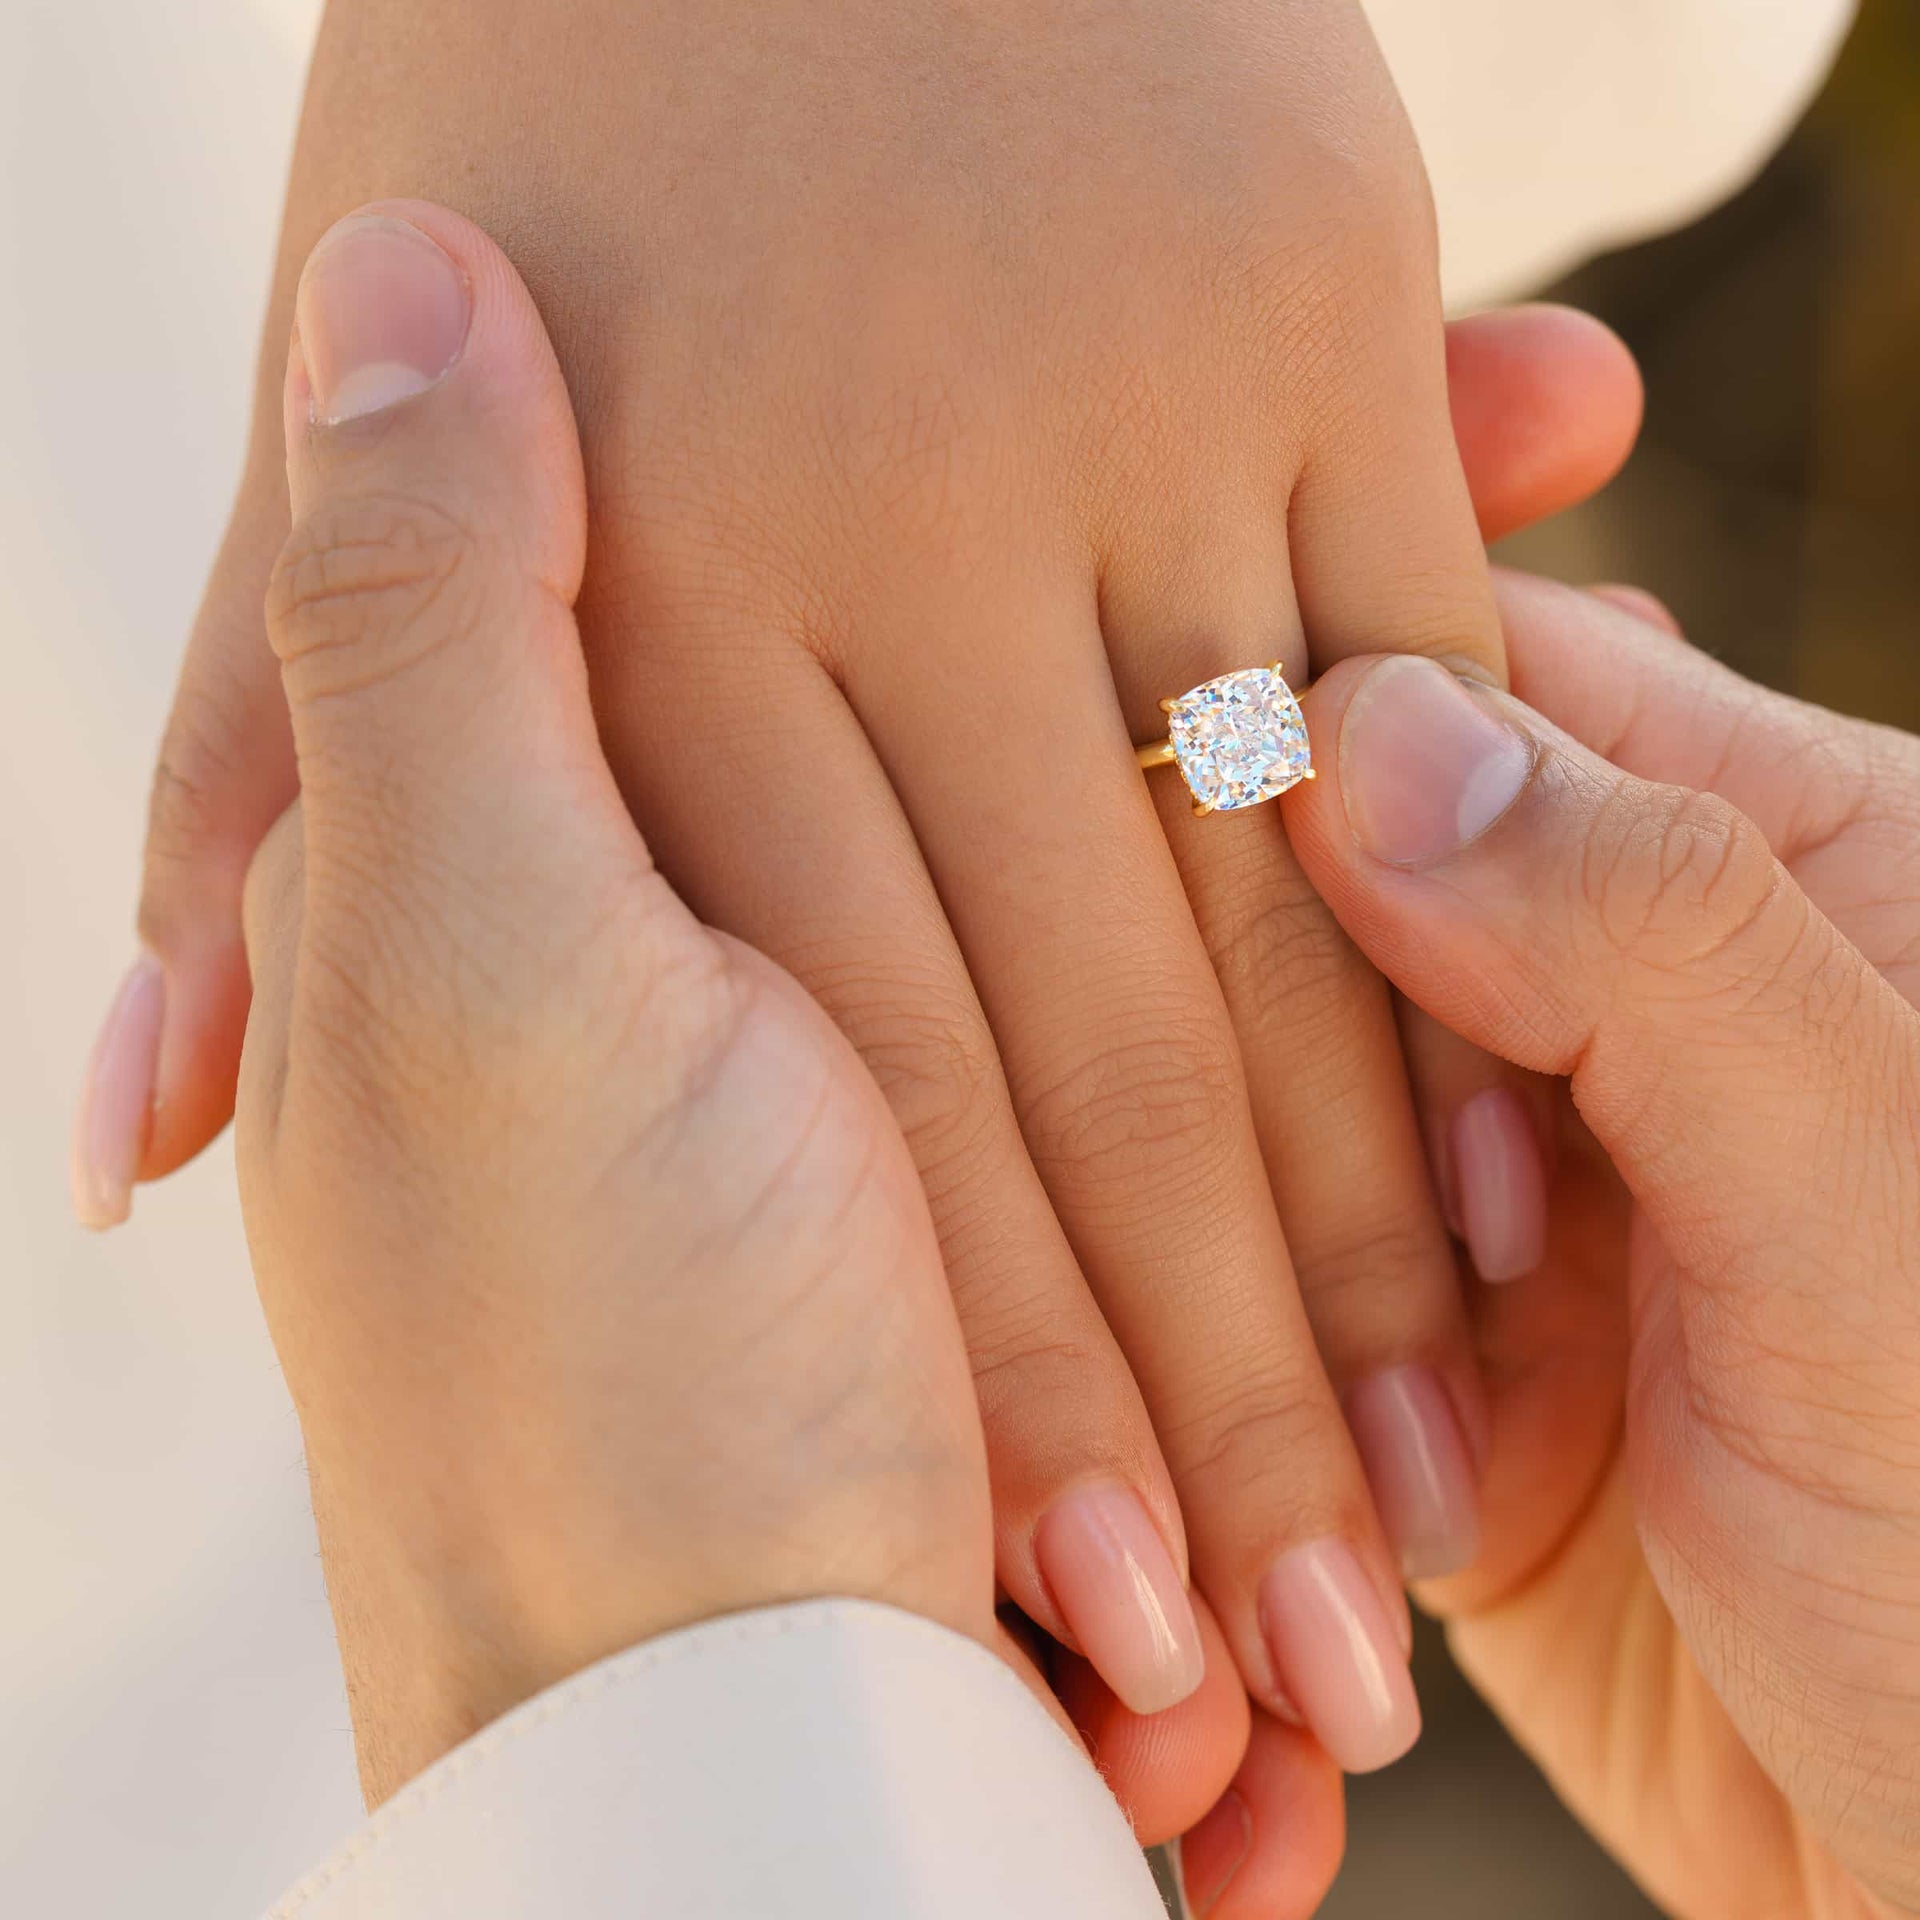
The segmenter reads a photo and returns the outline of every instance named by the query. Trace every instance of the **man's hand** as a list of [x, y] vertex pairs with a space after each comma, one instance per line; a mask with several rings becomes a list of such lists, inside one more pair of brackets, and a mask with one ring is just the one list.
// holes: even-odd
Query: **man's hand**
[[1514, 579], [1502, 589], [1516, 687], [1537, 713], [1404, 660], [1343, 665], [1308, 697], [1324, 777], [1287, 806], [1296, 847], [1351, 933], [1405, 992], [1484, 1048], [1533, 1070], [1569, 1077], [1551, 1264], [1537, 1285], [1490, 1297], [1481, 1328], [1494, 1413], [1482, 1566], [1436, 1594], [1463, 1663], [1577, 1809], [1663, 1904], [1689, 1920], [1920, 1912], [1920, 1324], [1912, 1285], [1920, 1228], [1920, 741], [1764, 693], [1642, 618], [1648, 603]]
[[869, 1595], [995, 1641], [986, 1463], [965, 1359], [921, 1191], [897, 1128], [857, 1057], [800, 989], [757, 955], [699, 925], [652, 866], [598, 748], [572, 609], [584, 556], [584, 489], [566, 393], [531, 300], [498, 251], [462, 219], [419, 205], [357, 215], [324, 241], [305, 280], [286, 413], [294, 528], [272, 577], [267, 626], [286, 680], [303, 790], [255, 861], [246, 912], [256, 987], [239, 1106], [239, 1167], [261, 1294], [300, 1415], [368, 1793], [375, 1800], [507, 1706], [605, 1653], [714, 1614], [811, 1594]]

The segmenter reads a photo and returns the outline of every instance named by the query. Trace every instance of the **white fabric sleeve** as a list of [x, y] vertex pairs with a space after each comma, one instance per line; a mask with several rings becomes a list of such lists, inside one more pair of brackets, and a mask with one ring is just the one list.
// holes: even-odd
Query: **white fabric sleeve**
[[1682, 225], [1742, 187], [1782, 141], [1823, 80], [1854, 16], [1855, 0], [1363, 0], [1421, 141], [1439, 210], [1447, 296], [1457, 306], [1508, 297], [1559, 275], [1593, 252]]
[[1164, 1910], [1123, 1814], [1090, 1763], [1002, 1663], [979, 1644], [898, 1610], [837, 1599], [732, 1616], [666, 1636], [596, 1665], [508, 1714], [416, 1778], [272, 1911], [269, 1920], [840, 1920], [1164, 1920]]

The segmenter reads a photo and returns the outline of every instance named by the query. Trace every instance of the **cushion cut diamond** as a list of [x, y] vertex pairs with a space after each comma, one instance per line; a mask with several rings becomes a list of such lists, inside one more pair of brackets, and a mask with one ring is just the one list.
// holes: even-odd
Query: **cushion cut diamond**
[[1304, 719], [1295, 696], [1278, 671], [1261, 668], [1232, 673], [1204, 684], [1170, 705], [1168, 727], [1176, 761], [1197, 803], [1206, 810], [1228, 811], [1247, 808], [1278, 796], [1307, 777], [1312, 763]]

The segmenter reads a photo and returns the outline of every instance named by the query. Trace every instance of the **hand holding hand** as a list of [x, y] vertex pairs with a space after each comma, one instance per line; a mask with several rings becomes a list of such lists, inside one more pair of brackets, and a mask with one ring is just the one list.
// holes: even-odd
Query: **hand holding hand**
[[[1356, 0], [1258, 8], [1121, 0], [1085, 7], [907, 7], [856, 0], [669, 6], [590, 0], [334, 0], [317, 53], [269, 342], [276, 364], [301, 259], [339, 212], [378, 195], [433, 193], [482, 218], [526, 267], [580, 410], [595, 544], [579, 615], [606, 755], [660, 865], [700, 917], [767, 952], [822, 1001], [889, 1095], [927, 1193], [983, 1406], [1001, 1585], [1052, 1637], [1091, 1655], [1131, 1708], [1162, 1708], [1192, 1681], [1192, 1622], [1163, 1642], [1108, 1541], [1117, 1526], [1157, 1590], [1206, 1594], [1256, 1699], [1306, 1718], [1345, 1766], [1380, 1765], [1414, 1737], [1402, 1578], [1470, 1555], [1479, 1386], [1387, 995], [1301, 879], [1272, 812], [1196, 823], [1175, 778], [1151, 798], [1132, 757], [1168, 696], [1227, 668], [1394, 645], [1500, 667], [1481, 544], [1450, 429], [1431, 223], [1418, 157]], [[163, 972], [139, 1008], [159, 1101], [131, 1159], [155, 1176], [194, 1153], [225, 1119], [248, 984], [237, 935], [239, 875], [295, 783], [278, 670], [257, 629], [262, 584], [284, 534], [276, 366], [231, 538], [195, 640], [157, 784], [141, 929]], [[1454, 1510], [1418, 1537], [1389, 1537], [1369, 1492], [1412, 1454], [1453, 1463]]]
[[[1455, 428], [1487, 532], [1501, 532], [1585, 493], [1617, 458], [1632, 429], [1632, 377], [1614, 341], [1575, 315], [1538, 311], [1462, 324], [1449, 340]], [[1082, 1484], [1093, 1520], [1110, 1514], [1110, 1529], [1086, 1542], [1114, 1563], [1122, 1592], [1164, 1594], [1164, 1627], [1142, 1641], [1132, 1608], [1100, 1614], [1083, 1588], [1067, 1597], [1079, 1623], [1079, 1641], [1109, 1677], [1156, 1685], [1161, 1671], [1191, 1673], [1194, 1634], [1213, 1649], [1203, 1688], [1172, 1714], [1140, 1719], [1078, 1661], [1057, 1662], [1058, 1677], [1104, 1769], [1147, 1839], [1178, 1832], [1211, 1804], [1248, 1742], [1248, 1706], [1234, 1685], [1206, 1603], [1194, 1598], [1190, 1631], [1181, 1619], [1181, 1597], [1135, 1532], [1135, 1518], [1097, 1481]], [[153, 965], [144, 961], [109, 1028], [79, 1127], [76, 1189], [84, 1213], [102, 1222], [125, 1209], [125, 1183], [149, 1146], [146, 1107], [157, 1069], [162, 1086], [196, 1059], [197, 994], [214, 978], [171, 946], [163, 1034]], [[195, 834], [190, 849], [169, 830], [156, 836], [152, 886], [178, 909], [166, 922], [193, 953], [205, 954], [226, 940], [217, 899], [253, 847], [249, 810], [230, 805], [246, 780], [254, 804], [279, 790], [273, 760], [284, 713], [277, 660], [260, 636], [258, 647], [275, 681], [242, 705], [259, 723], [217, 780], [223, 804], [202, 784], [160, 783], [156, 817]], [[1314, 1743], [1278, 1720], [1258, 1716], [1239, 1784], [1261, 1832], [1246, 1855], [1242, 1884], [1260, 1884], [1270, 1912], [1307, 1912], [1339, 1859], [1338, 1785]], [[241, 598], [266, 586], [263, 542], [282, 539], [271, 516], [238, 522], [176, 718], [175, 748], [196, 753], [212, 744], [200, 727], [210, 713], [208, 672], [256, 672], [243, 644]], [[503, 485], [524, 460], [537, 472], [577, 467], [575, 432], [542, 376], [490, 411], [491, 432], [516, 431], [487, 461]], [[381, 395], [369, 382], [395, 375], [420, 348], [386, 338], [363, 310], [357, 347], [309, 329], [306, 348], [336, 409], [366, 405]], [[285, 826], [255, 876], [255, 940], [272, 937], [252, 958], [263, 984], [262, 1031], [283, 1031], [290, 921], [260, 922], [259, 907], [277, 893], [299, 830]], [[453, 1458], [469, 1422], [499, 1441], [477, 1383], [448, 1415], [441, 1448]], [[319, 458], [344, 471], [327, 435], [310, 436], [304, 419], [294, 419], [297, 476]], [[512, 799], [516, 743], [504, 722], [492, 749], [501, 800]], [[508, 271], [463, 222], [445, 229], [486, 263], [485, 285]], [[421, 1303], [417, 1332], [458, 1303], [444, 1297]], [[555, 827], [547, 867], [566, 869], [566, 832]], [[475, 544], [486, 548], [494, 527], [460, 511]], [[517, 350], [550, 361], [546, 342], [516, 333]], [[380, 1190], [369, 1172], [352, 1193], [367, 1201]], [[563, 969], [546, 977], [554, 993], [571, 993]], [[753, 972], [752, 958], [720, 940], [717, 946]], [[259, 1130], [248, 1124], [243, 1135], [253, 1165]], [[526, 513], [510, 513], [500, 526], [533, 524]], [[470, 825], [478, 846], [488, 816], [475, 815]], [[321, 1312], [306, 1319], [309, 1335], [327, 1322]], [[166, 1106], [167, 1124], [179, 1126], [180, 1106]], [[508, 876], [495, 873], [495, 891], [512, 891]], [[560, 540], [578, 543], [578, 527], [569, 524]], [[592, 1075], [598, 1056], [571, 1065]], [[1127, 1555], [1137, 1555], [1145, 1574], [1127, 1568]]]
[[246, 908], [255, 990], [239, 1107], [239, 1167], [261, 1295], [299, 1411], [368, 1795], [375, 1800], [508, 1705], [602, 1655], [707, 1615], [818, 1593], [884, 1599], [994, 1644], [991, 1524], [977, 1406], [923, 1196], [896, 1126], [858, 1057], [793, 981], [691, 916], [653, 868], [598, 747], [572, 608], [584, 557], [584, 490], [566, 393], [531, 300], [498, 251], [461, 219], [417, 205], [361, 215], [332, 232], [307, 269], [285, 406], [295, 529], [272, 577], [268, 625], [288, 690], [303, 793], [255, 862]]
[[1357, 942], [1406, 993], [1468, 1038], [1523, 1067], [1567, 1077], [1580, 1122], [1564, 1135], [1552, 1264], [1535, 1282], [1486, 1300], [1481, 1337], [1495, 1391], [1483, 1565], [1441, 1595], [1461, 1658], [1571, 1800], [1663, 1903], [1691, 1920], [1920, 1910], [1920, 1322], [1913, 1282], [1920, 1216], [1920, 742], [1762, 692], [1614, 605], [1533, 581], [1503, 588], [1516, 688], [1540, 713], [1412, 660], [1346, 663], [1308, 696], [1323, 778], [1285, 803], [1300, 856]]

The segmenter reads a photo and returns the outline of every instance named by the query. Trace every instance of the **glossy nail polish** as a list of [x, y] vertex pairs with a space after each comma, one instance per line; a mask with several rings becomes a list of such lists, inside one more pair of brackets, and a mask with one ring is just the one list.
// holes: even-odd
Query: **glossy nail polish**
[[1139, 1714], [1157, 1713], [1192, 1695], [1204, 1671], [1204, 1652], [1192, 1607], [1174, 1559], [1140, 1497], [1117, 1483], [1077, 1487], [1048, 1510], [1035, 1529], [1034, 1546], [1041, 1577], [1082, 1653], [1127, 1707]]
[[1361, 1382], [1346, 1396], [1345, 1410], [1385, 1530], [1408, 1580], [1433, 1578], [1465, 1570], [1477, 1556], [1480, 1537], [1477, 1484], [1470, 1453], [1451, 1399], [1438, 1375], [1428, 1366], [1407, 1366], [1380, 1372]]
[[1371, 1772], [1403, 1756], [1419, 1736], [1420, 1714], [1405, 1653], [1386, 1607], [1354, 1551], [1342, 1540], [1327, 1537], [1284, 1554], [1267, 1573], [1258, 1596], [1261, 1625], [1278, 1678], [1300, 1714], [1335, 1762], [1348, 1772]]
[[1523, 1097], [1509, 1087], [1486, 1089], [1465, 1103], [1453, 1118], [1449, 1146], [1462, 1236], [1476, 1271], [1484, 1282], [1503, 1285], [1536, 1271], [1544, 1258], [1547, 1229], [1547, 1185], [1544, 1158], [1537, 1130]]
[[70, 1184], [73, 1211], [81, 1225], [99, 1231], [125, 1222], [148, 1138], [164, 1014], [165, 988], [161, 965], [150, 955], [142, 954], [125, 976], [109, 1008], [87, 1066], [71, 1143]]

